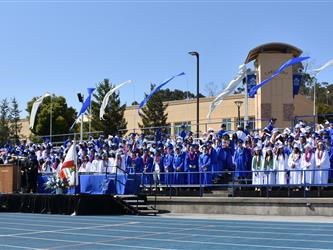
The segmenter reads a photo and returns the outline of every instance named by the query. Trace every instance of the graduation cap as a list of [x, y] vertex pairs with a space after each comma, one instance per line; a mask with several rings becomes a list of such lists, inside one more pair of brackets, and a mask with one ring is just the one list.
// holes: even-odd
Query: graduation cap
[[293, 142], [294, 141], [294, 137], [290, 136], [289, 136], [287, 140], [289, 142]]

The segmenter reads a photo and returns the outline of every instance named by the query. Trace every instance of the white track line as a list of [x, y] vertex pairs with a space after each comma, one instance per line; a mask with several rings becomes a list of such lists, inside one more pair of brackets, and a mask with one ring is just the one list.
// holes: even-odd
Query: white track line
[[[166, 242], [172, 242], [184, 244], [184, 243], [197, 244], [204, 244], [207, 249], [207, 245], [224, 246], [235, 246], [250, 247], [263, 248], [286, 249], [309, 250], [327, 250], [327, 248], [316, 248], [294, 247], [278, 246], [264, 245], [248, 244], [226, 243], [209, 242], [197, 241], [182, 240], [162, 239], [154, 239], [151, 238], [147, 239], [140, 239], [143, 240], [151, 241]], [[75, 243], [88, 244], [107, 246], [118, 246], [135, 248], [152, 249], [157, 249], [161, 250], [162, 249], [164, 250], [165, 248], [144, 247], [142, 246], [135, 246], [120, 244], [109, 243], [95, 242], [86, 242], [70, 240], [50, 239], [43, 238], [39, 237], [17, 236], [13, 236], [13, 238], [18, 238], [29, 239], [40, 240], [49, 241], [60, 242]], [[128, 239], [134, 238], [137, 239], [137, 237], [128, 237]]]
[[[182, 235], [186, 237], [196, 237], [219, 238], [229, 238], [236, 239], [259, 240], [283, 241], [299, 242], [322, 243], [333, 243], [333, 241], [328, 240], [302, 239], [297, 239], [293, 238], [291, 239], [271, 237], [257, 237], [243, 236], [221, 235], [197, 234], [192, 234], [194, 233], [188, 234], [182, 232], [190, 230], [196, 230], [196, 228], [184, 228], [176, 230], [172, 232], [165, 232], [157, 233], [151, 232], [155, 235], [161, 234], [172, 235]], [[136, 237], [118, 236], [107, 235], [103, 234], [84, 233], [80, 233], [68, 232], [73, 230], [96, 229], [105, 227], [109, 227], [111, 225], [106, 225], [102, 226], [82, 227], [58, 230], [40, 231], [31, 232], [14, 234], [10, 234], [6, 235], [7, 237], [29, 235], [39, 234], [47, 233], [60, 234], [81, 236], [96, 237], [115, 237], [121, 239], [136, 239]], [[206, 226], [199, 229], [205, 229], [205, 231], [213, 231], [208, 228], [214, 227], [211, 224]], [[127, 225], [132, 225], [137, 224], [136, 222], [124, 223]], [[112, 230], [104, 229], [102, 231], [121, 231], [118, 229]], [[113, 224], [112, 227], [118, 226], [122, 226], [125, 224]], [[141, 231], [135, 231], [136, 233]], [[142, 225], [137, 225], [140, 227]]]
[[76, 230], [86, 230], [98, 228], [111, 227], [115, 227], [127, 225], [137, 224], [140, 222], [127, 222], [129, 223], [113, 224], [109, 224], [97, 226], [85, 227], [80, 227], [63, 229], [55, 230], [48, 230], [38, 231], [23, 233], [14, 234], [0, 235], [1, 236], [8, 236], [6, 237], [18, 236], [34, 234], [54, 233], [60, 233], [69, 234], [68, 230], [69, 231]]
[[[258, 233], [279, 235], [288, 235], [311, 236], [333, 236], [333, 234], [304, 233], [294, 232], [293, 233], [281, 232], [277, 232], [275, 231], [271, 232], [267, 231], [263, 231], [235, 230], [217, 229], [213, 228], [205, 229], [205, 230], [197, 228], [193, 228], [192, 224], [192, 230], [210, 232], [224, 232], [247, 233], [245, 234], [252, 233]], [[176, 227], [177, 225], [173, 227], [142, 225], [141, 222], [139, 226], [134, 223], [129, 224], [123, 223], [125, 224], [118, 224], [119, 227], [124, 226], [130, 226], [135, 228], [146, 229], [150, 228], [153, 229], [161, 229], [174, 230], [175, 228], [182, 229], [188, 229], [186, 228], [182, 228]], [[69, 230], [76, 230], [78, 227], [70, 227], [53, 225], [37, 224], [32, 225], [35, 226], [59, 228]], [[128, 232], [142, 232], [142, 230], [137, 231], [135, 230], [127, 230], [118, 228], [117, 231]], [[6, 224], [15, 225], [26, 225], [26, 223], [9, 222], [5, 222]], [[105, 227], [115, 225], [111, 224], [109, 225], [102, 225], [94, 226], [97, 231], [99, 227]], [[28, 235], [29, 234], [33, 234], [40, 231], [39, 230], [29, 231]], [[115, 231], [112, 229], [107, 229], [107, 228], [102, 231]], [[9, 234], [3, 234], [5, 235], [0, 235], [0, 237], [4, 237]], [[225, 226], [226, 229], [232, 226]], [[7, 227], [0, 227], [4, 229], [7, 229]], [[216, 227], [214, 224], [210, 226]], [[246, 229], [248, 227], [241, 227]], [[16, 228], [9, 228], [14, 230]], [[61, 231], [60, 229], [56, 231]], [[20, 231], [23, 229], [19, 229]], [[93, 227], [88, 227], [91, 228]]]
[[19, 236], [11, 236], [11, 238], [27, 239], [31, 239], [38, 240], [56, 242], [71, 243], [75, 243], [86, 244], [90, 245], [91, 244], [95, 245], [108, 246], [114, 246], [123, 247], [134, 248], [159, 250], [164, 250], [169, 249], [171, 248], [161, 248], [151, 247], [139, 246], [135, 246], [120, 244], [107, 243], [97, 242], [88, 242], [82, 241], [68, 240], [54, 239], [37, 237]]
[[[254, 223], [252, 226], [228, 225], [226, 225], [220, 224], [221, 225], [216, 225], [217, 227], [230, 228], [241, 228], [257, 230], [258, 229], [263, 229], [284, 230], [290, 230], [290, 228], [296, 229], [295, 228], [295, 227], [291, 225], [287, 227], [274, 227], [260, 226], [259, 222], [256, 227]], [[177, 227], [180, 226], [197, 226], [197, 224], [183, 223], [157, 223], [159, 222], [153, 223], [148, 221], [147, 224], [169, 225]], [[302, 231], [311, 231], [309, 232], [318, 231], [324, 231], [326, 232], [327, 230], [322, 228], [319, 225], [315, 227], [319, 227], [321, 228], [297, 228], [297, 230]], [[93, 223], [86, 223], [78, 222], [74, 220], [72, 221], [68, 221], [56, 220], [56, 222], [67, 224], [71, 224], [75, 223], [76, 224], [86, 225], [90, 225]], [[37, 221], [34, 219], [14, 218], [9, 219], [11, 220], [22, 221], [30, 222], [29, 221], [33, 222]], [[48, 223], [51, 221], [49, 220], [42, 220], [38, 219], [38, 222], [43, 222]], [[105, 223], [101, 224], [94, 223], [96, 226], [101, 225], [105, 225]], [[133, 220], [136, 221], [143, 223], [142, 222], [138, 220]], [[1, 219], [6, 221], [6, 218]], [[204, 224], [205, 223], [201, 223], [200, 225]]]
[[25, 249], [40, 250], [40, 248], [35, 248], [20, 246], [5, 244], [0, 244], [0, 247], [13, 248]]
[[[283, 226], [288, 225], [293, 225], [293, 227], [302, 227], [300, 228], [318, 226], [326, 228], [333, 228], [333, 223], [325, 223], [303, 222], [292, 222], [288, 221], [280, 223], [275, 221], [251, 221], [227, 220], [229, 219], [223, 220], [201, 219], [190, 218], [158, 217], [142, 217], [138, 218], [137, 216], [126, 215], [124, 216], [92, 216], [84, 217], [86, 216], [79, 217], [75, 217], [75, 219], [81, 222], [105, 222], [105, 220], [116, 221], [124, 221], [122, 220], [128, 221], [128, 218], [137, 218], [135, 219], [141, 222], [145, 221], [150, 222], [156, 222], [159, 224], [164, 224], [163, 221], [170, 222], [174, 221], [175, 222], [184, 221], [189, 223], [175, 223], [177, 224], [190, 225], [196, 224], [200, 225], [204, 223], [211, 222], [209, 223], [246, 225], [268, 224], [276, 226], [279, 225]], [[61, 215], [33, 214], [12, 213], [6, 215], [6, 217], [17, 218], [17, 216], [10, 216], [15, 214], [21, 216], [25, 218], [50, 218], [55, 219], [55, 217], [60, 217], [64, 219], [68, 219], [73, 218], [65, 215]], [[92, 218], [90, 220], [86, 218]], [[1, 213], [0, 216], [1, 219]], [[193, 223], [189, 224], [191, 222]]]

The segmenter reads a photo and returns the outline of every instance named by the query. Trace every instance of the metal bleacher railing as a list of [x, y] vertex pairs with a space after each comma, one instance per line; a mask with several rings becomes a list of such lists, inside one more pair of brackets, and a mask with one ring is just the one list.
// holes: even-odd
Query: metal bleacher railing
[[[233, 191], [231, 192], [233, 197], [235, 190], [243, 187], [256, 189], [258, 188], [263, 190], [260, 191], [266, 191], [266, 196], [270, 197], [270, 191], [274, 188], [298, 189], [303, 191], [304, 198], [306, 198], [308, 193], [312, 187], [323, 188], [332, 187], [333, 183], [329, 183], [331, 171], [333, 173], [331, 169], [311, 169], [309, 170], [275, 170], [265, 171], [261, 170], [255, 171], [223, 171], [215, 172], [217, 171], [197, 172], [179, 172], [159, 173], [162, 179], [168, 176], [168, 183], [162, 181], [161, 183], [157, 184], [156, 182], [146, 183], [143, 181], [148, 179], [153, 180], [154, 173], [142, 173], [136, 174], [141, 176], [141, 185], [142, 189], [151, 189], [155, 192], [160, 188], [165, 188], [169, 190], [171, 195], [171, 188], [199, 188], [199, 195], [202, 196], [205, 188], [213, 189], [216, 188], [229, 188]], [[195, 175], [199, 182], [190, 184], [184, 184], [174, 183], [174, 177], [175, 173], [178, 175], [183, 175], [184, 179], [190, 175]], [[225, 182], [211, 183], [203, 183], [202, 179], [205, 174], [222, 177], [229, 174], [229, 181]], [[323, 183], [315, 183], [315, 174], [327, 175], [326, 181]], [[286, 175], [284, 184], [277, 183], [275, 180], [278, 173], [283, 173]], [[252, 174], [256, 174], [262, 178], [262, 183], [258, 184], [252, 184]], [[299, 182], [290, 183], [290, 175], [299, 173]], [[238, 177], [238, 175], [245, 175], [245, 177]], [[145, 178], [145, 176], [152, 176], [149, 178]], [[270, 177], [271, 181], [267, 181]]]

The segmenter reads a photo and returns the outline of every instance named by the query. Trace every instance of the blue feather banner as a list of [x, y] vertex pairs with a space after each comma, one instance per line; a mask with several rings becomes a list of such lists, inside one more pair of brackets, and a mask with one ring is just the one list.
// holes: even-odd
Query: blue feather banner
[[164, 86], [168, 83], [175, 78], [179, 76], [185, 75], [185, 73], [183, 72], [181, 73], [180, 73], [176, 75], [171, 77], [163, 82], [152, 90], [150, 94], [142, 101], [141, 102], [138, 109], [139, 110], [143, 107], [144, 107], [154, 94], [158, 91]]
[[77, 117], [70, 129], [70, 131], [72, 130], [75, 125], [82, 114], [84, 114], [90, 105], [91, 100], [91, 96], [93, 92], [96, 89], [94, 88], [89, 88], [87, 89], [88, 93], [88, 96], [83, 104], [79, 113], [77, 116]]
[[308, 59], [311, 57], [298, 57], [290, 60], [284, 64], [272, 75], [268, 78], [263, 81], [259, 84], [255, 86], [251, 89], [249, 93], [249, 97], [253, 98], [255, 95], [258, 89], [265, 85], [275, 77], [281, 73], [284, 69], [290, 66]]

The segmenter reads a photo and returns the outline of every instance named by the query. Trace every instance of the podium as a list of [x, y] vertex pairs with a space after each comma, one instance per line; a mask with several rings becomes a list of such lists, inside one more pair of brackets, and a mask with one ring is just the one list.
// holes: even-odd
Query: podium
[[9, 165], [0, 165], [0, 193], [12, 193], [19, 190], [20, 183], [19, 182], [20, 176], [19, 171], [19, 167], [12, 164], [7, 164]]

